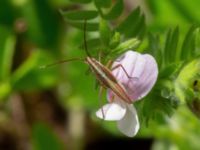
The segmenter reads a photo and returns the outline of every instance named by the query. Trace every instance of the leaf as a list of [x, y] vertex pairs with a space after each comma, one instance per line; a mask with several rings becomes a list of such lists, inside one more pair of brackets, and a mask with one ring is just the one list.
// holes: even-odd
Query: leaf
[[104, 14], [103, 13], [103, 18], [104, 18], [108, 20], [113, 20], [120, 16], [123, 11], [124, 6], [123, 1], [124, 0], [117, 0], [113, 7], [112, 7], [108, 13]]
[[138, 22], [137, 30], [138, 28], [138, 32], [136, 32], [135, 37], [137, 34], [137, 38], [141, 39], [145, 36], [146, 32], [146, 26], [145, 19], [145, 15], [142, 15], [142, 16], [139, 23]]
[[170, 61], [168, 59], [169, 55], [169, 50], [170, 52], [169, 46], [170, 42], [171, 38], [170, 40], [171, 36], [171, 32], [172, 32], [170, 28], [169, 31], [168, 30], [165, 42], [164, 55], [164, 60], [166, 64]]
[[8, 27], [9, 26], [11, 28], [13, 28], [13, 25], [15, 21], [17, 14], [15, 12], [15, 8], [12, 1], [2, 0], [0, 2], [0, 23]]
[[70, 0], [70, 1], [78, 3], [83, 3], [84, 4], [89, 3], [93, 0]]
[[110, 7], [112, 1], [110, 0], [94, 0], [94, 2], [97, 8], [101, 8], [102, 7], [106, 8]]
[[169, 54], [169, 59], [170, 61], [174, 61], [176, 59], [177, 53], [177, 49], [179, 38], [179, 29], [180, 28], [176, 27], [172, 35], [171, 39], [170, 48], [169, 46], [170, 50], [169, 48], [170, 54], [169, 52], [170, 56]]
[[93, 10], [77, 10], [75, 11], [61, 12], [61, 14], [62, 14], [64, 18], [72, 20], [88, 20], [96, 18], [98, 16], [98, 12]]
[[161, 70], [159, 74], [159, 78], [168, 78], [179, 68], [181, 64], [177, 63], [172, 63], [168, 65]]
[[[170, 0], [171, 5], [173, 5], [175, 7], [176, 11], [180, 11], [179, 12], [184, 18], [185, 19], [189, 22], [197, 22], [199, 23], [200, 21], [198, 17], [196, 17], [200, 14], [198, 13], [196, 13], [191, 10], [199, 9], [198, 8], [199, 3], [200, 5], [199, 1], [193, 1], [194, 7], [191, 7], [190, 3], [188, 3], [188, 1], [183, 2], [185, 1], [174, 0]], [[195, 4], [196, 2], [196, 6]]]
[[24, 19], [23, 19], [28, 26], [27, 35], [29, 40], [31, 40], [30, 42], [35, 44], [35, 45], [43, 48], [47, 48], [51, 50], [56, 50], [54, 51], [56, 54], [60, 43], [59, 38], [60, 40], [60, 26], [60, 17], [58, 13], [55, 13], [55, 9], [53, 7], [51, 2], [47, 0], [31, 0], [24, 4], [21, 14], [22, 15]]
[[192, 51], [192, 56], [200, 56], [200, 28], [199, 27], [195, 29], [194, 34], [195, 39], [194, 40], [194, 45], [193, 43], [195, 51]]
[[168, 31], [165, 43], [164, 54], [165, 59], [165, 63], [168, 64], [176, 60], [177, 54], [177, 50], [178, 52], [177, 48], [179, 37], [179, 29], [180, 28], [176, 27], [173, 32], [170, 30]]
[[[160, 95], [159, 91], [155, 90], [153, 91], [145, 98], [143, 106], [143, 116], [146, 122], [149, 123], [147, 122], [151, 119], [157, 119], [156, 117], [158, 114], [162, 116], [162, 117], [166, 117], [166, 115], [171, 116], [173, 114], [174, 110], [173, 104], [170, 99], [165, 98]], [[156, 102], [155, 100], [156, 98]]]
[[116, 47], [116, 48], [111, 50], [111, 55], [114, 56], [118, 56], [128, 50], [132, 50], [138, 47], [140, 43], [140, 41], [138, 39], [134, 38], [128, 40], [124, 42], [123, 42]]
[[5, 82], [0, 82], [0, 102], [3, 100], [7, 100], [7, 99], [10, 95], [11, 91], [12, 93], [12, 88], [9, 82], [7, 81], [3, 81]]
[[187, 97], [187, 93], [186, 91], [191, 88], [193, 88], [194, 79], [199, 79], [200, 62], [200, 60], [199, 58], [195, 58], [197, 59], [194, 59], [188, 63], [184, 65], [183, 69], [182, 67], [179, 73], [177, 78], [176, 79], [174, 85], [175, 83], [175, 92], [178, 98], [183, 102], [185, 102], [185, 101]]
[[58, 72], [57, 72], [55, 67], [51, 68], [41, 69], [40, 66], [44, 65], [49, 64], [55, 61], [52, 56], [47, 53], [43, 52], [40, 50], [35, 50], [29, 58], [14, 71], [11, 77], [11, 83], [12, 87], [16, 90], [20, 90], [24, 91], [35, 90], [44, 89], [53, 85], [58, 81]]
[[[99, 38], [93, 38], [95, 39], [90, 39], [86, 41], [88, 50], [90, 50], [99, 49], [99, 48], [101, 45], [101, 39]], [[83, 44], [79, 47], [84, 47], [84, 44]]]
[[130, 35], [130, 30], [135, 30], [131, 27], [134, 26], [135, 26], [136, 23], [134, 22], [137, 22], [139, 20], [140, 16], [140, 9], [138, 6], [138, 8], [132, 11], [126, 19], [117, 26], [116, 30], [120, 32], [121, 33], [125, 34], [126, 36], [129, 35]]
[[63, 149], [63, 145], [62, 145], [60, 140], [58, 138], [52, 131], [51, 129], [46, 126], [42, 124], [37, 124], [33, 126], [32, 135], [33, 142], [34, 148], [34, 149], [39, 150], [46, 150], [44, 149], [53, 150], [61, 150]]
[[135, 20], [135, 23], [133, 24], [132, 25], [129, 31], [130, 32], [127, 32], [126, 36], [129, 37], [136, 37], [140, 32], [141, 34], [143, 29], [144, 31], [145, 27], [145, 17], [143, 14], [142, 16], [137, 19], [139, 20]]
[[194, 49], [193, 49], [194, 47], [193, 46], [194, 42], [193, 44], [194, 40], [194, 32], [196, 28], [194, 25], [192, 26], [191, 26], [186, 35], [183, 42], [181, 49], [180, 59], [183, 60], [187, 59], [192, 56], [191, 55], [191, 54]]
[[12, 65], [13, 58], [15, 47], [16, 39], [15, 37], [8, 29], [1, 26], [0, 27], [0, 34], [1, 32], [0, 41], [0, 81], [6, 80], [10, 75], [10, 73]]
[[160, 37], [157, 35], [151, 34], [153, 33], [148, 33], [148, 53], [153, 54], [151, 55], [155, 57], [159, 67], [160, 69], [162, 65], [162, 54], [160, 42]]
[[108, 46], [110, 41], [111, 31], [109, 27], [107, 22], [105, 20], [101, 19], [99, 27], [99, 31], [101, 40], [103, 44], [107, 47]]
[[[66, 20], [67, 22], [68, 23], [73, 26], [79, 29], [84, 30], [84, 21], [72, 21]], [[99, 25], [100, 24], [96, 23], [87, 22], [86, 27], [86, 31], [97, 31], [99, 27]]]
[[114, 34], [113, 34], [111, 39], [110, 40], [109, 47], [112, 49], [116, 48], [119, 44], [121, 39], [121, 36], [119, 32], [114, 32]]

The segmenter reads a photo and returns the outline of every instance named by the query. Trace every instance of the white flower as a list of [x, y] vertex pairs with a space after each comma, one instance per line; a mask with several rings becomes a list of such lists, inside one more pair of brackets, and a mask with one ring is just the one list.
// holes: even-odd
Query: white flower
[[[142, 54], [132, 51], [128, 51], [122, 55], [113, 63], [112, 67], [116, 67], [114, 66], [121, 64], [126, 71], [129, 76], [129, 78], [126, 74], [124, 70], [120, 67], [112, 71], [113, 75], [115, 76], [119, 83], [121, 83], [124, 87], [129, 96], [132, 100], [132, 102], [139, 100], [148, 94], [157, 80], [158, 72], [157, 64], [155, 60], [151, 55], [147, 54], [142, 55]], [[98, 117], [105, 120], [112, 121], [117, 121], [117, 125], [120, 131], [126, 135], [130, 137], [132, 137], [136, 135], [139, 129], [139, 122], [136, 109], [135, 108], [132, 104], [127, 103], [114, 94], [111, 89], [108, 89], [107, 95], [109, 103], [105, 105], [96, 112], [97, 117]]]

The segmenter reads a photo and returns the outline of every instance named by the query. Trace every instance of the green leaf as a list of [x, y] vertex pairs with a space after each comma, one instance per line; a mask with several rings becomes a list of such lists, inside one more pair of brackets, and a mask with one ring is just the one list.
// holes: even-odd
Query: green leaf
[[126, 36], [129, 37], [136, 37], [140, 32], [142, 37], [142, 33], [145, 28], [145, 16], [143, 15], [141, 16], [137, 19], [135, 20], [134, 25], [133, 23], [129, 31], [129, 32], [126, 33]]
[[111, 31], [108, 24], [105, 20], [101, 19], [99, 27], [99, 31], [101, 40], [103, 44], [107, 47], [108, 46], [110, 41]]
[[[148, 123], [149, 120], [152, 119], [157, 119], [157, 117], [156, 117], [158, 114], [162, 116], [159, 117], [166, 117], [166, 115], [171, 116], [174, 111], [172, 104], [170, 99], [165, 98], [160, 95], [159, 91], [155, 91], [155, 90], [153, 91], [146, 97], [145, 98], [143, 106], [143, 114], [144, 120]], [[156, 102], [155, 100], [156, 98]]]
[[15, 21], [17, 14], [16, 16], [15, 8], [12, 1], [6, 0], [1, 0], [0, 3], [0, 23], [8, 27], [13, 28], [13, 25]]
[[194, 34], [194, 32], [196, 28], [194, 25], [192, 26], [191, 26], [187, 33], [185, 37], [182, 45], [181, 52], [180, 56], [181, 60], [189, 59], [191, 56], [192, 51], [194, 51], [194, 45], [193, 47], [194, 43], [194, 37], [195, 39]]
[[200, 62], [200, 59], [198, 58], [196, 59], [194, 59], [184, 66], [181, 70], [177, 78], [176, 79], [174, 85], [175, 83], [175, 92], [178, 98], [183, 102], [185, 101], [188, 95], [187, 94], [187, 90], [191, 88], [193, 88], [195, 78], [196, 79], [200, 80], [199, 79]]
[[29, 72], [35, 67], [33, 66], [36, 66], [38, 54], [35, 53], [27, 59], [18, 69], [16, 69], [12, 76], [12, 83], [13, 85], [17, 83], [15, 82], [17, 82], [22, 78]]
[[[99, 49], [99, 48], [101, 45], [101, 39], [97, 38], [93, 38], [95, 39], [90, 39], [86, 41], [88, 50], [90, 50]], [[83, 44], [79, 47], [84, 47], [84, 44]]]
[[[194, 45], [193, 43], [195, 51], [193, 52], [192, 50], [192, 56], [200, 56], [200, 28], [199, 27], [195, 29], [194, 34], [195, 39], [194, 40]], [[193, 47], [192, 45], [191, 47]]]
[[173, 32], [170, 30], [168, 31], [166, 39], [164, 53], [165, 59], [165, 63], [168, 64], [175, 61], [178, 54], [177, 45], [178, 45], [179, 35], [179, 29], [180, 28], [176, 27]]
[[94, 2], [97, 8], [105, 7], [104, 8], [110, 7], [112, 1], [110, 0], [94, 0]]
[[116, 48], [119, 44], [121, 39], [120, 33], [118, 32], [114, 32], [114, 33], [111, 39], [110, 40], [109, 47], [112, 49]]
[[200, 21], [198, 16], [199, 14], [198, 12], [192, 11], [198, 9], [199, 4], [200, 4], [198, 0], [196, 1], [197, 2], [193, 1], [193, 5], [192, 5], [187, 1], [171, 0], [169, 1], [171, 4], [175, 9], [175, 10], [179, 12], [179, 14], [183, 16], [185, 20], [187, 20], [189, 22], [197, 22], [199, 23]]
[[114, 56], [118, 56], [128, 50], [132, 50], [138, 47], [140, 43], [141, 42], [137, 39], [135, 38], [131, 38], [133, 39], [128, 40], [124, 42], [123, 42], [116, 47], [116, 48], [111, 50], [111, 55]]
[[89, 3], [93, 0], [69, 0], [75, 3], [83, 3], [84, 4]]
[[[84, 21], [72, 21], [66, 20], [67, 22], [68, 23], [73, 26], [79, 29], [84, 30]], [[86, 31], [96, 31], [99, 29], [99, 25], [100, 24], [96, 23], [87, 22], [86, 27]]]
[[132, 27], [135, 26], [136, 26], [136, 22], [140, 19], [140, 8], [138, 7], [137, 9], [133, 10], [125, 20], [120, 24], [119, 23], [118, 27], [115, 29], [121, 33], [126, 34], [124, 35], [129, 35], [130, 37], [130, 33], [128, 33], [132, 30], [136, 30]]
[[170, 56], [169, 54], [169, 59], [170, 61], [174, 61], [176, 59], [177, 53], [177, 49], [179, 38], [179, 29], [180, 28], [176, 27], [172, 35], [171, 39], [170, 48], [169, 46], [170, 50], [169, 48], [170, 54], [169, 52]]
[[13, 56], [15, 48], [16, 39], [15, 37], [8, 29], [1, 26], [0, 27], [0, 34], [1, 32], [0, 41], [0, 81], [7, 79], [10, 75], [11, 68], [12, 66]]
[[11, 77], [11, 83], [12, 87], [16, 90], [21, 90], [25, 91], [32, 90], [37, 90], [46, 88], [51, 86], [55, 84], [58, 80], [58, 72], [57, 72], [55, 67], [51, 68], [42, 69], [39, 67], [48, 64], [49, 64], [55, 61], [52, 56], [47, 53], [43, 52], [40, 50], [34, 50], [34, 53], [22, 64], [14, 71]]
[[31, 0], [24, 3], [23, 8], [20, 13], [22, 13], [23, 19], [28, 27], [26, 34], [28, 40], [32, 40], [30, 42], [35, 44], [35, 45], [43, 48], [47, 48], [50, 50], [56, 50], [54, 51], [55, 53], [53, 54], [56, 54], [60, 43], [60, 33], [61, 26], [60, 21], [60, 17], [58, 13], [55, 13], [55, 9], [53, 7], [51, 2], [47, 0]]
[[2, 99], [3, 100], [6, 100], [9, 96], [12, 90], [12, 88], [9, 82], [7, 81], [3, 81], [5, 82], [0, 82], [0, 103]]
[[147, 47], [148, 53], [149, 53], [153, 55], [155, 57], [159, 67], [160, 69], [162, 65], [162, 54], [160, 42], [160, 37], [157, 35], [151, 34], [153, 33], [148, 33], [148, 49]]
[[64, 18], [72, 20], [88, 20], [96, 18], [98, 16], [98, 12], [93, 10], [77, 10], [75, 11], [61, 12], [61, 14], [62, 14]]
[[137, 29], [135, 33], [134, 31], [135, 35], [136, 37], [137, 35], [137, 38], [141, 39], [145, 36], [146, 32], [146, 26], [145, 19], [145, 15], [142, 15], [139, 22], [137, 26]]
[[62, 145], [60, 140], [58, 138], [52, 131], [51, 129], [46, 126], [42, 124], [37, 124], [33, 126], [32, 134], [33, 144], [35, 150], [48, 150], [46, 149], [51, 150], [61, 150], [63, 149], [63, 145]]
[[124, 6], [123, 1], [124, 0], [117, 0], [113, 7], [112, 7], [108, 13], [104, 14], [103, 13], [103, 18], [104, 18], [108, 20], [113, 20], [120, 16], [123, 11]]
[[167, 33], [165, 42], [164, 55], [164, 61], [166, 65], [169, 61], [168, 59], [169, 55], [169, 50], [170, 52], [169, 46], [171, 38], [171, 32], [172, 32], [170, 28], [169, 31]]
[[178, 63], [172, 63], [168, 65], [161, 70], [159, 74], [159, 78], [168, 78], [182, 65]]

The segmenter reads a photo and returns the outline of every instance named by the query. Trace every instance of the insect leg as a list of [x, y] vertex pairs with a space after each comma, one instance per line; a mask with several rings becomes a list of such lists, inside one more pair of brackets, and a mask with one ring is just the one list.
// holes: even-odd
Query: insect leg
[[104, 87], [102, 86], [100, 86], [99, 93], [98, 97], [99, 95], [98, 99], [99, 97], [99, 103], [103, 117], [103, 121], [105, 118], [105, 116], [104, 111], [102, 105], [103, 107], [102, 100], [102, 96], [104, 89]]
[[129, 79], [139, 80], [138, 79], [137, 77], [131, 77], [127, 72], [125, 68], [120, 64], [119, 64], [115, 66], [111, 69], [112, 71], [120, 67], [121, 67], [124, 72]]

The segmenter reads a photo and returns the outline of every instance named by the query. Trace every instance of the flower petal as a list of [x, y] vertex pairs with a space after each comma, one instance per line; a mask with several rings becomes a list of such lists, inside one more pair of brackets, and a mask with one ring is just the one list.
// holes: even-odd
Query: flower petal
[[[121, 56], [119, 57], [122, 59], [118, 59], [113, 63], [113, 67], [118, 65], [121, 64], [124, 68], [129, 76], [134, 77], [136, 77], [140, 76], [141, 72], [137, 72], [137, 76], [136, 74], [133, 76], [132, 73], [135, 67], [137, 61], [138, 62], [139, 62], [140, 67], [137, 68], [141, 68], [143, 63], [144, 63], [144, 60], [141, 59], [143, 59], [139, 53], [131, 51], [128, 51]], [[126, 75], [123, 69], [119, 67], [120, 68], [116, 69], [112, 72], [115, 77], [122, 83], [126, 83], [130, 80], [129, 79]], [[136, 60], [140, 59], [139, 60], [139, 61]]]
[[140, 126], [139, 123], [138, 117], [137, 114], [135, 107], [132, 105], [128, 104], [127, 106], [127, 110], [125, 115], [122, 119], [118, 121], [117, 125], [120, 131], [127, 136], [132, 137], [136, 135], [138, 131]]
[[110, 103], [105, 105], [100, 109], [96, 112], [96, 116], [102, 119], [109, 121], [114, 121], [121, 120], [124, 116], [126, 112], [126, 108], [124, 103], [112, 102], [114, 103]]
[[109, 102], [112, 102], [115, 98], [116, 95], [114, 93], [111, 89], [107, 89], [107, 98]]
[[158, 73], [158, 69], [157, 64], [155, 60], [151, 55], [145, 54], [143, 55], [139, 53], [132, 51], [127, 51], [126, 53], [114, 62], [113, 67], [119, 64], [121, 64], [131, 78], [128, 78], [126, 74], [122, 68], [115, 69], [112, 73], [120, 83], [122, 83], [126, 89], [129, 95], [133, 101], [136, 100], [140, 99], [147, 95], [150, 90], [151, 90], [157, 79]]
[[[145, 60], [145, 65], [140, 69], [144, 69], [142, 71], [141, 77], [140, 75], [138, 82], [129, 82], [132, 83], [128, 85], [128, 89], [129, 89], [128, 93], [130, 93], [130, 97], [131, 97], [136, 100], [140, 99], [147, 95], [150, 91], [154, 85], [157, 79], [158, 73], [158, 69], [157, 64], [155, 60], [151, 55], [145, 54], [143, 56]], [[136, 65], [136, 67], [135, 70], [137, 67]], [[135, 90], [132, 90], [133, 89]]]

